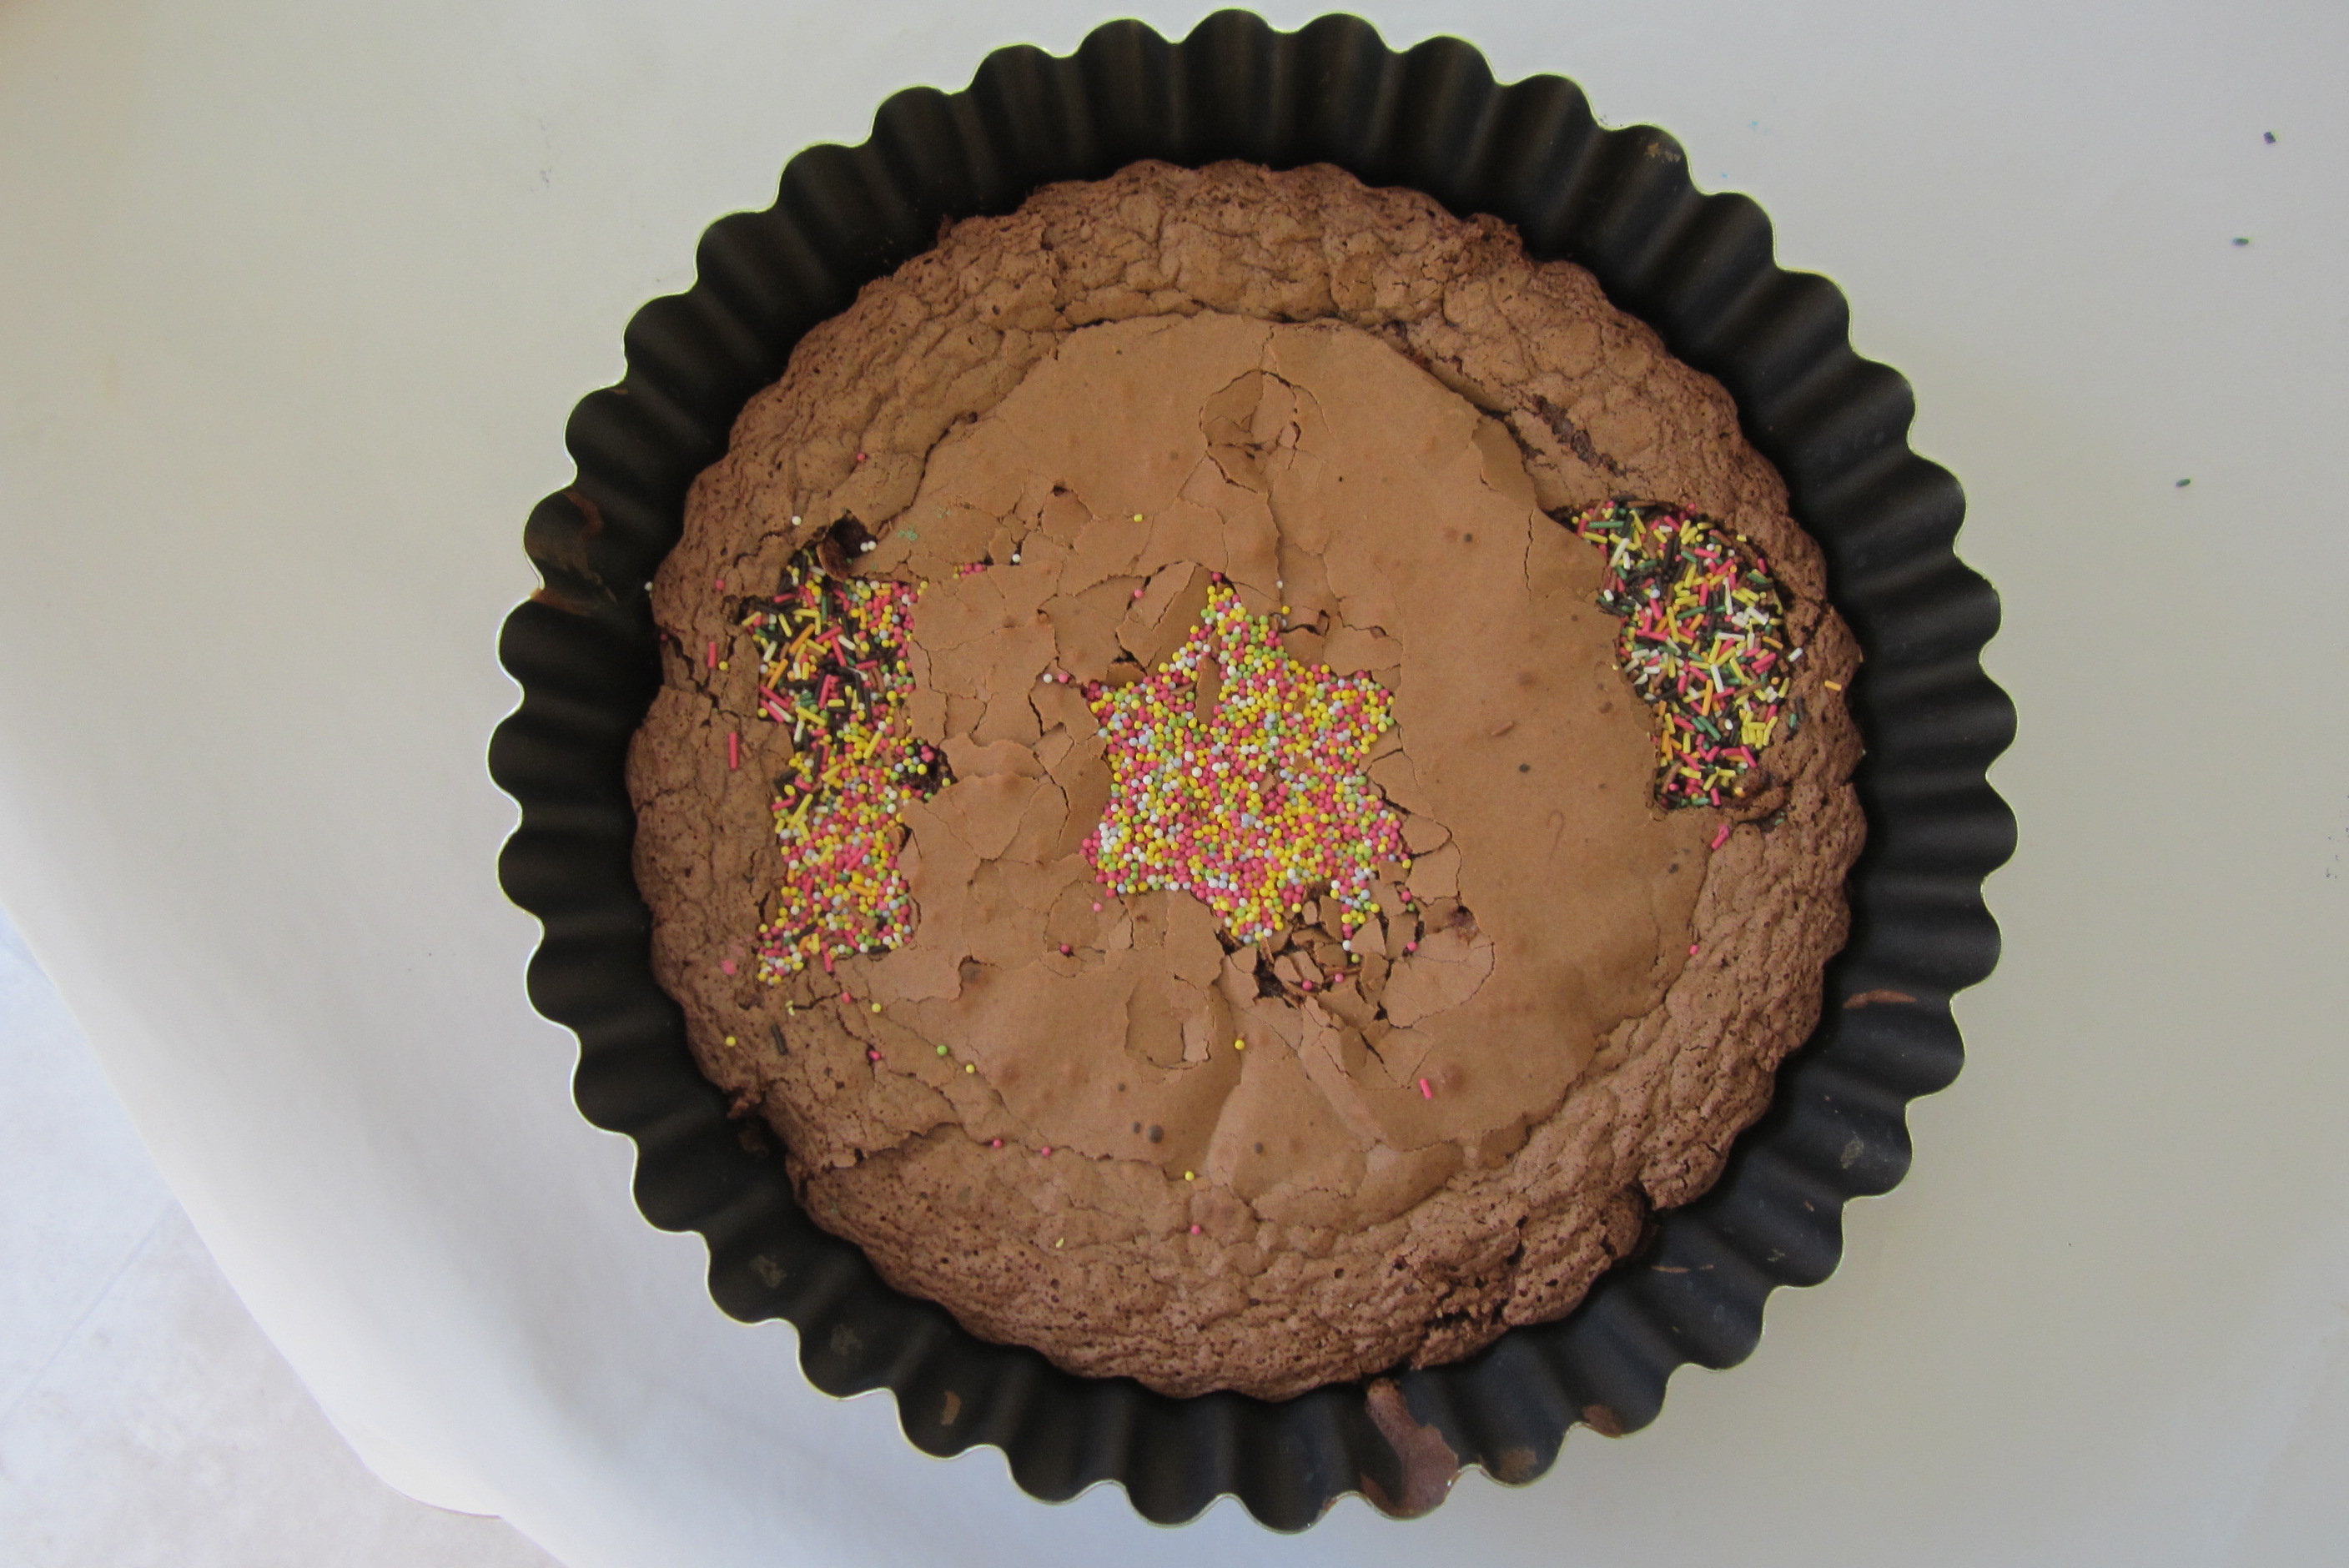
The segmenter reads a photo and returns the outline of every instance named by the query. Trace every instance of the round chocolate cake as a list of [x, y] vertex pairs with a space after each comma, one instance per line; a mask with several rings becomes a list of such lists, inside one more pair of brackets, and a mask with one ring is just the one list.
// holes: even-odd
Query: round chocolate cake
[[1822, 967], [1845, 937], [1844, 880], [1863, 832], [1848, 778], [1859, 749], [1838, 695], [1857, 656], [1777, 475], [1741, 436], [1732, 401], [1567, 263], [1533, 263], [1509, 229], [1325, 169], [1137, 165], [1104, 181], [1048, 188], [1009, 217], [968, 221], [806, 337], [692, 491], [684, 534], [653, 587], [667, 663], [630, 756], [638, 882], [655, 914], [654, 959], [708, 1074], [777, 1131], [809, 1214], [978, 1334], [1178, 1395], [1227, 1387], [1263, 1397], [1472, 1352], [1515, 1325], [1557, 1317], [1638, 1241], [1646, 1213], [1702, 1192], [1818, 1014]]

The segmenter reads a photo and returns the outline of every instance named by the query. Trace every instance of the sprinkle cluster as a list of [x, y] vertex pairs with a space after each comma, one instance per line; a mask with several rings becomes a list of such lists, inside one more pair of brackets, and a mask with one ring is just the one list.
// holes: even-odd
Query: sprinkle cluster
[[1588, 509], [1566, 520], [1568, 527], [1606, 550], [1609, 568], [1598, 600], [1602, 608], [1626, 619], [1618, 656], [1642, 698], [1660, 711], [1658, 791], [1665, 806], [1721, 805], [1744, 794], [1748, 776], [1760, 770], [1759, 751], [1771, 742], [1789, 694], [1793, 661], [1802, 655], [1787, 647], [1785, 601], [1760, 552], [1742, 536], [1688, 509], [1618, 501]]
[[1391, 725], [1392, 697], [1366, 674], [1346, 676], [1289, 658], [1269, 617], [1250, 616], [1235, 591], [1220, 581], [1212, 588], [1202, 623], [1159, 670], [1125, 687], [1087, 684], [1086, 700], [1104, 729], [1112, 783], [1102, 820], [1082, 846], [1100, 880], [1121, 893], [1180, 889], [1205, 902], [1244, 944], [1274, 936], [1325, 889], [1348, 934], [1378, 911], [1373, 883], [1379, 863], [1408, 864], [1398, 816], [1364, 775], [1373, 744]]
[[791, 729], [795, 751], [777, 784], [771, 809], [786, 871], [771, 921], [757, 927], [760, 978], [772, 985], [818, 961], [829, 971], [837, 957], [894, 950], [910, 937], [916, 908], [895, 861], [903, 838], [897, 817], [906, 800], [933, 795], [949, 780], [944, 758], [911, 737], [901, 709], [912, 685], [905, 652], [916, 588], [900, 583], [829, 576], [805, 551], [790, 563], [772, 599], [746, 601], [738, 622], [757, 645], [761, 673], [756, 696], [764, 717]]

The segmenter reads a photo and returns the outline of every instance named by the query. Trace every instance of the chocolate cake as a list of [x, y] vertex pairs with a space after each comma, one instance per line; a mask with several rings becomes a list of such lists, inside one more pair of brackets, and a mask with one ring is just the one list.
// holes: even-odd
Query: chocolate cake
[[1845, 937], [1844, 880], [1863, 832], [1849, 778], [1859, 747], [1838, 695], [1857, 657], [1777, 475], [1741, 436], [1732, 401], [1567, 263], [1534, 263], [1509, 228], [1331, 170], [1138, 164], [1106, 181], [1047, 188], [1009, 217], [967, 221], [806, 337], [692, 491], [683, 536], [653, 584], [665, 679], [630, 752], [638, 882], [655, 915], [654, 960], [707, 1073], [778, 1135], [807, 1212], [977, 1333], [1177, 1395], [1227, 1387], [1270, 1398], [1396, 1366], [1456, 1359], [1517, 1325], [1558, 1316], [1638, 1241], [1647, 1213], [1701, 1193], [1818, 1014], [1822, 967]]

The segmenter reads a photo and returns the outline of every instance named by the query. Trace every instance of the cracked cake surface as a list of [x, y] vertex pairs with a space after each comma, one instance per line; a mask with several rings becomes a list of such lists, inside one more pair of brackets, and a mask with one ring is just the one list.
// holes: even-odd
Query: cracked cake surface
[[1839, 695], [1857, 659], [1776, 473], [1741, 436], [1733, 402], [1567, 263], [1533, 263], [1509, 228], [1331, 170], [1139, 164], [1102, 181], [1047, 187], [1009, 217], [968, 220], [807, 335], [690, 493], [684, 533], [653, 584], [665, 677], [628, 758], [657, 975], [683, 1006], [695, 1055], [748, 1123], [771, 1128], [808, 1212], [978, 1334], [1177, 1395], [1228, 1387], [1264, 1397], [1473, 1352], [1515, 1325], [1557, 1317], [1637, 1243], [1647, 1213], [1701, 1193], [1767, 1098], [1772, 1070], [1814, 1026], [1863, 823], [1848, 779], [1859, 748]]

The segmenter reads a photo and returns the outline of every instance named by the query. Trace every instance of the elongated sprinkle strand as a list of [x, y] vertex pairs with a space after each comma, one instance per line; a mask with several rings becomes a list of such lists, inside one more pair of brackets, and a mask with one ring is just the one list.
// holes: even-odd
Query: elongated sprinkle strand
[[791, 729], [795, 749], [771, 805], [785, 872], [771, 920], [757, 927], [760, 978], [772, 985], [816, 962], [829, 968], [837, 957], [896, 949], [911, 935], [916, 909], [895, 861], [905, 835], [897, 819], [905, 802], [934, 794], [950, 779], [944, 758], [912, 738], [901, 709], [912, 685], [905, 653], [915, 588], [896, 582], [829, 577], [805, 552], [792, 562], [771, 602], [747, 601], [738, 622], [757, 645], [761, 673], [756, 699], [766, 720]]
[[[1269, 618], [1251, 616], [1228, 584], [1212, 588], [1202, 623], [1158, 670], [1127, 687], [1087, 684], [1085, 697], [1103, 727], [1112, 783], [1102, 821], [1082, 845], [1101, 881], [1122, 893], [1180, 889], [1207, 903], [1242, 943], [1275, 935], [1326, 889], [1348, 934], [1377, 912], [1373, 882], [1379, 863], [1408, 864], [1399, 818], [1365, 775], [1372, 745], [1391, 725], [1392, 697], [1368, 675], [1342, 676], [1290, 658]], [[1204, 712], [1202, 674], [1212, 660], [1221, 685], [1212, 707]]]
[[1720, 806], [1743, 797], [1761, 768], [1759, 752], [1772, 742], [1788, 697], [1792, 679], [1784, 597], [1757, 548], [1710, 518], [1681, 508], [1617, 502], [1589, 508], [1567, 520], [1567, 526], [1607, 551], [1607, 573], [1598, 598], [1602, 608], [1625, 619], [1618, 656], [1642, 698], [1659, 710], [1659, 796], [1666, 807]]

